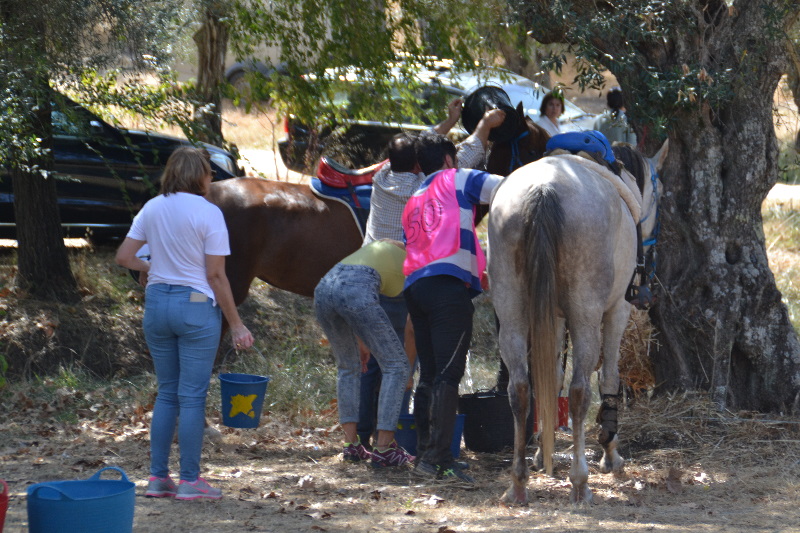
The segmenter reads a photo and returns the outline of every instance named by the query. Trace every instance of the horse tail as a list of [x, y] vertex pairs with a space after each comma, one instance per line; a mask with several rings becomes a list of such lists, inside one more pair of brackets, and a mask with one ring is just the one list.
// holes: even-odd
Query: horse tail
[[518, 265], [527, 278], [527, 321], [530, 325], [529, 338], [529, 360], [539, 427], [541, 433], [540, 442], [545, 469], [548, 475], [552, 475], [557, 405], [557, 333], [556, 329], [558, 288], [557, 283], [557, 265], [562, 238], [564, 218], [563, 208], [555, 189], [549, 185], [541, 185], [529, 190], [524, 201], [524, 246], [518, 258]]

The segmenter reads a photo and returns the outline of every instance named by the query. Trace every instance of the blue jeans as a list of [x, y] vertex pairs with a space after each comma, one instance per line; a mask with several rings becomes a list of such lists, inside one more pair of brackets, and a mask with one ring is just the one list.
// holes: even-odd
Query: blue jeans
[[[361, 374], [360, 385], [359, 419], [357, 429], [361, 443], [368, 444], [375, 429], [375, 413], [377, 405], [378, 395], [382, 377], [380, 368], [375, 357], [371, 355], [367, 364], [367, 370]], [[396, 297], [391, 297], [380, 295], [379, 300], [381, 306], [386, 313], [402, 345], [404, 345], [405, 325], [408, 314], [403, 293]], [[410, 400], [410, 391], [405, 391], [401, 411], [407, 412], [408, 400]]]
[[[145, 336], [154, 365], [158, 384], [158, 393], [154, 407], [151, 428], [151, 475], [161, 477], [168, 475], [170, 449], [177, 422], [180, 453], [180, 479], [192, 482], [198, 478], [205, 420], [205, 411], [207, 392], [221, 334], [221, 310], [207, 298], [203, 301], [190, 301], [190, 294], [201, 294], [186, 286], [156, 284], [147, 286], [143, 324]], [[195, 299], [204, 299], [202, 295]]]
[[360, 360], [356, 337], [360, 338], [375, 357], [383, 374], [378, 403], [378, 430], [395, 431], [405, 388], [410, 372], [408, 361], [400, 341], [386, 313], [379, 304], [380, 274], [368, 266], [336, 264], [323, 278], [315, 289], [315, 306], [316, 316], [328, 339], [337, 362], [338, 370], [337, 390], [339, 417], [341, 423], [359, 422]]

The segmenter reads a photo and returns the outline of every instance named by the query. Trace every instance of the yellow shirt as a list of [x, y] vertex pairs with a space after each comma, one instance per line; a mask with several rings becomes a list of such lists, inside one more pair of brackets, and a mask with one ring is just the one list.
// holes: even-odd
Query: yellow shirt
[[380, 293], [389, 297], [396, 297], [402, 292], [405, 279], [403, 272], [403, 263], [406, 255], [405, 251], [396, 245], [385, 241], [373, 241], [340, 261], [341, 264], [352, 265], [363, 265], [373, 268], [379, 273], [381, 280]]

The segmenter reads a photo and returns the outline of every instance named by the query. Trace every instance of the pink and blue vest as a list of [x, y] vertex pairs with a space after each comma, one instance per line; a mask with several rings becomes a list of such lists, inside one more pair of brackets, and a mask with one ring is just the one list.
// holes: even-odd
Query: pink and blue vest
[[402, 219], [406, 242], [406, 259], [404, 263], [404, 273], [407, 277], [406, 287], [421, 277], [444, 274], [451, 275], [463, 280], [476, 294], [480, 292], [480, 274], [485, 270], [486, 260], [477, 238], [474, 225], [474, 204], [459, 201], [459, 194], [464, 197], [456, 183], [457, 173], [483, 175], [480, 171], [448, 169], [434, 174], [409, 200], [404, 210]]

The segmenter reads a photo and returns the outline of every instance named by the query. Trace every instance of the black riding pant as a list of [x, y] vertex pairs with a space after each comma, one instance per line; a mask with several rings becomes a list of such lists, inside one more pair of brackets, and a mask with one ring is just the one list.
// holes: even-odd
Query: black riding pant
[[457, 388], [465, 371], [467, 353], [469, 348], [472, 332], [474, 307], [467, 287], [463, 281], [448, 275], [440, 275], [421, 278], [408, 287], [404, 292], [408, 309], [414, 328], [418, 359], [420, 366], [420, 381], [432, 387], [443, 381]]

